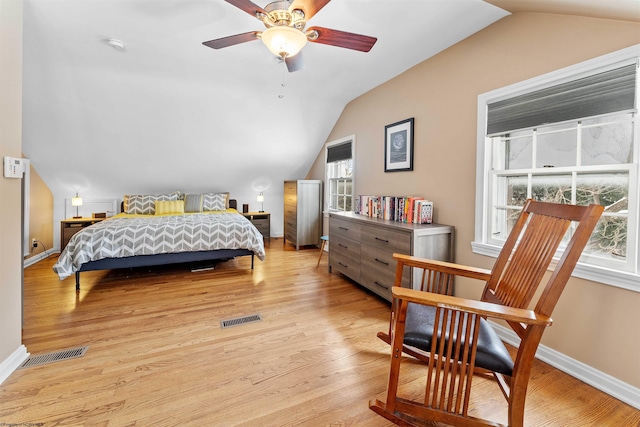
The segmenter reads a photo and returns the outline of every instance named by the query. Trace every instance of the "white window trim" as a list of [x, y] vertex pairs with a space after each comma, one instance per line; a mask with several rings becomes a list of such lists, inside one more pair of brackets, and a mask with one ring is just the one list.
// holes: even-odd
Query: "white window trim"
[[[640, 56], [640, 44], [631, 47], [524, 81], [485, 93], [478, 96], [476, 175], [475, 228], [472, 251], [478, 254], [493, 257], [497, 257], [502, 247], [487, 243], [487, 223], [485, 219], [490, 211], [485, 195], [489, 192], [489, 184], [486, 172], [490, 166], [490, 154], [486, 149], [487, 104], [542, 88], [576, 79], [593, 72], [594, 69], [609, 68], [614, 68], [622, 62], [637, 61]], [[640, 274], [636, 263], [636, 272], [624, 272], [597, 266], [584, 264], [579, 262], [574, 271], [573, 276], [633, 291], [640, 292]], [[638, 164], [640, 149], [634, 149], [634, 162]], [[634, 138], [640, 138], [637, 119]], [[638, 258], [638, 247], [640, 238], [636, 237], [635, 253]], [[640, 194], [636, 194], [636, 202], [640, 198]], [[637, 236], [638, 230], [634, 228]], [[636, 187], [636, 193], [640, 192]]]
[[[325, 181], [327, 181], [327, 161], [328, 151], [330, 147], [346, 143], [351, 141], [352, 168], [354, 172], [351, 177], [352, 185], [352, 211], [354, 208], [356, 190], [355, 192], [355, 178], [356, 163], [355, 156], [356, 138], [355, 134], [325, 143], [325, 151], [324, 161], [325, 171]], [[340, 210], [333, 210], [329, 208], [330, 204], [329, 197], [330, 189], [328, 183], [325, 187], [324, 204], [325, 208], [325, 212], [338, 211]]]
[[24, 173], [22, 182], [23, 212], [22, 220], [23, 222], [23, 257], [27, 257], [31, 252], [32, 248], [30, 238], [30, 168], [30, 159], [22, 159], [24, 167]]

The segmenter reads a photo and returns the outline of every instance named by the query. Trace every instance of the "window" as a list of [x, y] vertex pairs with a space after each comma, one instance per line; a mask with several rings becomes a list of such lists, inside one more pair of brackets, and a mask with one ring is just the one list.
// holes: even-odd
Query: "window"
[[329, 211], [351, 211], [353, 204], [353, 152], [356, 139], [352, 136], [343, 139], [327, 143], [326, 148], [326, 205]]
[[638, 94], [636, 90], [640, 45], [610, 55], [480, 96], [478, 103], [478, 169], [474, 252], [496, 257], [526, 199], [583, 205], [597, 203], [605, 206], [605, 211], [574, 273], [577, 276], [640, 292], [638, 242], [639, 215], [638, 208], [639, 193], [638, 172], [640, 154], [639, 129], [637, 114]]

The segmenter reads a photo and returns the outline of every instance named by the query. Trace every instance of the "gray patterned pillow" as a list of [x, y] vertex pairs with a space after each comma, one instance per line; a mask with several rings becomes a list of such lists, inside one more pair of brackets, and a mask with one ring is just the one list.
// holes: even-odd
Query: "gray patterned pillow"
[[129, 195], [127, 199], [126, 213], [130, 214], [134, 214], [155, 215], [155, 201], [172, 201], [179, 200], [179, 193], [151, 195]]
[[227, 203], [229, 193], [203, 193], [203, 211], [210, 211], [223, 210], [227, 209]]
[[184, 209], [185, 213], [194, 212], [203, 212], [203, 194], [186, 194], [185, 197]]

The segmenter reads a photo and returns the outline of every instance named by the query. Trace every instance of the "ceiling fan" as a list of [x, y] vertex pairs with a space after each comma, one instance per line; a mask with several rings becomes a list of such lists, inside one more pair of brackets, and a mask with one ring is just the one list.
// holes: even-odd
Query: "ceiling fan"
[[305, 28], [307, 22], [331, 0], [281, 0], [270, 3], [263, 9], [249, 0], [224, 0], [262, 21], [267, 30], [261, 31], [252, 31], [203, 42], [204, 45], [215, 49], [219, 49], [255, 40], [260, 38], [269, 50], [284, 61], [289, 72], [297, 71], [303, 67], [303, 62], [301, 50], [307, 41], [335, 46], [365, 52], [369, 52], [378, 39], [373, 37], [320, 27]]

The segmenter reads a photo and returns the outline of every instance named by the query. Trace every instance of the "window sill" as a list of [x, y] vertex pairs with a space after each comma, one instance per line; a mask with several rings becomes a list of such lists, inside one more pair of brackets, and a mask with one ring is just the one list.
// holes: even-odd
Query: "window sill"
[[[640, 292], [640, 275], [591, 265], [587, 265], [579, 262], [574, 269], [572, 276], [604, 284], [636, 292]], [[472, 251], [477, 254], [497, 258], [502, 247], [478, 242], [472, 242]]]

